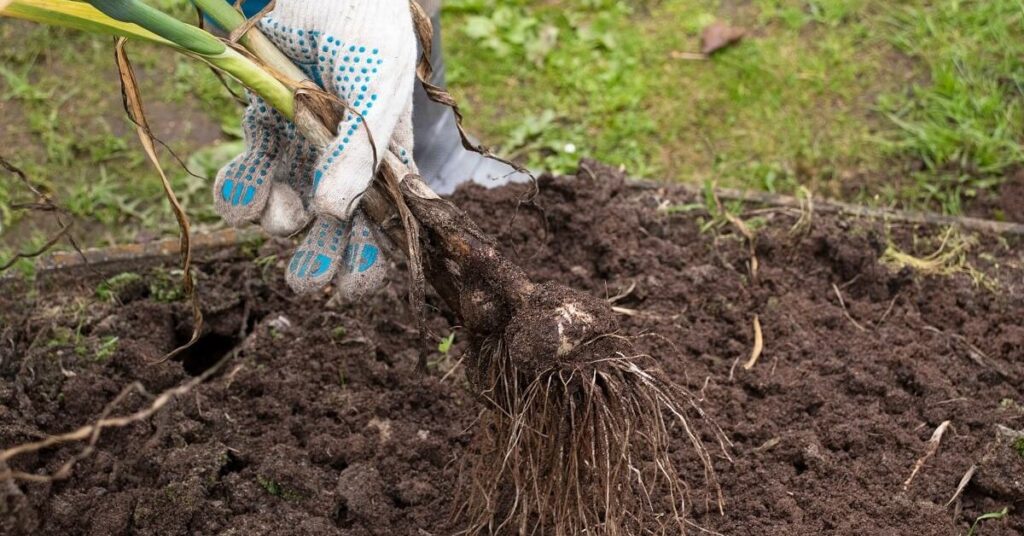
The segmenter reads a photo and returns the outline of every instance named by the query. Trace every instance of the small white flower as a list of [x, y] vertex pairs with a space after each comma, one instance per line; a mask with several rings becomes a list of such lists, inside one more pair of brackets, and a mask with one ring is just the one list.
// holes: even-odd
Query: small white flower
[[564, 147], [564, 152], [569, 154], [573, 154], [576, 152], [577, 148], [575, 144], [571, 143], [567, 143]]

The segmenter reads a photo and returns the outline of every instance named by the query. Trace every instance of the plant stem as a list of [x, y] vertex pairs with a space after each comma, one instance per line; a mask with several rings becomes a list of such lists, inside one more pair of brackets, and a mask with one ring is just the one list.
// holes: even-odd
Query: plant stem
[[226, 72], [235, 78], [250, 90], [261, 97], [271, 106], [277, 110], [286, 118], [292, 120], [296, 116], [295, 97], [293, 90], [277, 79], [247, 57], [232, 49], [226, 48], [223, 53], [216, 56], [195, 55], [197, 57]]
[[[265, 36], [258, 28], [254, 27], [239, 39], [242, 45], [269, 66], [281, 74], [298, 82], [309, 78]], [[227, 2], [223, 0], [192, 0], [196, 5], [208, 16], [220, 26], [230, 32], [242, 26], [246, 21], [244, 15], [238, 11]]]
[[124, 22], [133, 23], [143, 27], [188, 50], [204, 56], [215, 56], [224, 52], [227, 47], [214, 36], [196, 27], [180, 21], [138, 0], [87, 0], [90, 4], [112, 18]]
[[227, 2], [219, 0], [192, 0], [195, 5], [201, 9], [203, 13], [227, 31], [232, 31], [245, 23], [246, 19], [244, 15]]
[[229, 74], [262, 98], [290, 120], [295, 116], [294, 92], [288, 87], [250, 59], [235, 50], [228, 47], [217, 38], [201, 29], [178, 20], [137, 0], [88, 0], [94, 7], [113, 19], [138, 25], [182, 48], [187, 53]]

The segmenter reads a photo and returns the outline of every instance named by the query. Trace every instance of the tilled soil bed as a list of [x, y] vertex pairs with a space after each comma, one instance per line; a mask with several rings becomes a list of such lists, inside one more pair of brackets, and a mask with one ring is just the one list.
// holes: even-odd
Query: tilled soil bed
[[[536, 205], [523, 202], [527, 187], [465, 188], [455, 198], [538, 282], [559, 281], [601, 297], [615, 298], [623, 334], [659, 361], [671, 378], [694, 393], [732, 441], [731, 461], [712, 447], [725, 502], [722, 516], [700, 477], [700, 465], [677, 429], [677, 469], [691, 484], [690, 519], [702, 528], [726, 534], [963, 535], [978, 516], [1008, 508], [1006, 517], [980, 522], [977, 535], [1024, 535], [1024, 441], [1013, 433], [1024, 429], [1024, 264], [1019, 237], [978, 236], [955, 274], [929, 277], [879, 261], [888, 245], [924, 254], [937, 248], [947, 231], [817, 214], [809, 221], [792, 211], [748, 207], [744, 216], [756, 231], [757, 274], [751, 276], [749, 243], [728, 221], [714, 221], [682, 191], [630, 184], [620, 173], [587, 163], [576, 177], [542, 179]], [[461, 463], [481, 407], [467, 386], [459, 362], [468, 348], [438, 299], [429, 299], [428, 326], [437, 339], [455, 332], [455, 343], [447, 355], [435, 350], [429, 376], [414, 372], [420, 341], [407, 305], [403, 269], [385, 291], [359, 304], [338, 304], [325, 295], [298, 297], [286, 290], [282, 276], [287, 250], [270, 243], [202, 254], [197, 268], [208, 326], [199, 344], [176, 361], [151, 363], [191, 335], [190, 308], [175, 295], [172, 258], [162, 267], [141, 263], [44, 275], [33, 288], [7, 281], [0, 299], [0, 448], [35, 440], [94, 421], [124, 387], [136, 381], [154, 395], [230, 358], [209, 380], [150, 419], [102, 434], [94, 454], [78, 463], [69, 479], [50, 483], [0, 483], [2, 534], [253, 534], [440, 535], [458, 530], [450, 521]], [[14, 458], [11, 469], [41, 474], [52, 472], [82, 448], [74, 444]], [[936, 450], [905, 488], [917, 460], [926, 455], [933, 432], [945, 421], [951, 421]], [[118, 415], [146, 407], [151, 399], [133, 393], [112, 411]], [[750, 371], [743, 368], [755, 345], [754, 318], [763, 329], [763, 351]], [[973, 465], [975, 474], [953, 501], [959, 482]]]

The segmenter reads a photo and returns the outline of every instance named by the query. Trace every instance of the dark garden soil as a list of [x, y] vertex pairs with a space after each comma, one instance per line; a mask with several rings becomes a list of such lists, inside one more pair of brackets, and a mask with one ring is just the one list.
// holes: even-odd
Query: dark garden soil
[[975, 216], [1013, 222], [1024, 222], [1024, 168], [1010, 174], [997, 190], [981, 197], [967, 204], [966, 212]]
[[[751, 278], [747, 243], [729, 224], [700, 230], [708, 215], [679, 191], [627, 184], [619, 173], [588, 163], [576, 177], [540, 180], [539, 207], [519, 203], [526, 188], [464, 189], [455, 197], [537, 281], [559, 281], [601, 297], [617, 296], [622, 334], [636, 338], [637, 348], [656, 357], [673, 379], [695, 393], [734, 443], [731, 463], [713, 449], [725, 499], [725, 515], [707, 503], [698, 463], [678, 429], [677, 469], [691, 484], [691, 520], [723, 534], [964, 535], [977, 516], [1009, 508], [1006, 517], [980, 522], [976, 535], [1024, 535], [1024, 444], [1012, 431], [1024, 429], [1024, 265], [1020, 238], [980, 236], [966, 259], [980, 273], [927, 277], [882, 265], [880, 255], [890, 242], [917, 253], [934, 251], [945, 231], [816, 214], [810, 225], [791, 230], [799, 213], [750, 207], [743, 217], [756, 218], [758, 274]], [[78, 464], [69, 480], [51, 483], [0, 483], [0, 534], [254, 534], [441, 535], [459, 528], [448, 523], [461, 462], [479, 409], [457, 365], [467, 348], [449, 313], [433, 298], [427, 325], [438, 340], [454, 330], [456, 343], [447, 356], [433, 350], [433, 371], [425, 376], [413, 372], [420, 344], [405, 296], [404, 270], [383, 293], [353, 306], [289, 294], [282, 277], [287, 251], [271, 244], [202, 254], [198, 268], [208, 327], [200, 343], [180, 359], [161, 364], [149, 363], [190, 336], [190, 309], [165, 288], [168, 268], [137, 265], [42, 277], [35, 292], [8, 281], [0, 294], [0, 448], [34, 440], [88, 423], [127, 385], [136, 380], [154, 395], [232, 355], [210, 380], [147, 421], [103, 433], [93, 455]], [[14, 458], [11, 469], [50, 473], [79, 450], [78, 444]], [[114, 301], [96, 298], [99, 281], [129, 269], [146, 278], [113, 285]], [[927, 459], [906, 490], [903, 485], [942, 422], [951, 421], [935, 455]], [[763, 328], [763, 353], [750, 371], [741, 366], [751, 355], [755, 314]], [[120, 415], [146, 406], [150, 401], [135, 393], [113, 410]], [[947, 505], [970, 466], [978, 468], [958, 499]]]

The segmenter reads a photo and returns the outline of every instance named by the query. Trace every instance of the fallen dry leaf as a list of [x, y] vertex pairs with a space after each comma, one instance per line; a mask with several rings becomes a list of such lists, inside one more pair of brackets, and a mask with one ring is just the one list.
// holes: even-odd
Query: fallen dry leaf
[[745, 36], [746, 32], [745, 28], [735, 27], [731, 26], [721, 21], [716, 21], [704, 28], [701, 39], [702, 43], [701, 50], [702, 54], [709, 55], [737, 43]]

